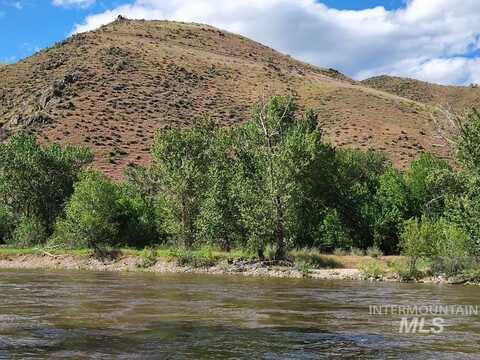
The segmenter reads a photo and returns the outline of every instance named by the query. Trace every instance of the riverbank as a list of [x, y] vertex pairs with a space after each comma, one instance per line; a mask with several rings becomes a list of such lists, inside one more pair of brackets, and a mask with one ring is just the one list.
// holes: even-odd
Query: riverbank
[[[45, 252], [44, 253], [16, 254], [0, 254], [0, 269], [32, 269], [55, 270], [75, 270], [98, 271], [125, 272], [179, 273], [235, 274], [248, 276], [286, 278], [301, 278], [306, 276], [305, 272], [298, 269], [293, 266], [281, 265], [272, 262], [246, 261], [221, 262], [210, 266], [180, 266], [175, 259], [159, 258], [146, 265], [144, 257], [136, 255], [121, 255], [116, 258], [108, 259], [100, 259], [82, 254], [53, 254]], [[340, 269], [313, 269], [309, 271], [308, 277], [319, 279], [338, 280], [361, 280], [359, 269], [338, 268]]]
[[[20, 249], [0, 248], [0, 269], [81, 270], [85, 271], [175, 273], [195, 273], [225, 275], [231, 274], [255, 277], [286, 278], [309, 278], [323, 280], [359, 280], [399, 282], [406, 281], [389, 267], [406, 259], [398, 256], [383, 256], [375, 259], [367, 256], [360, 256], [348, 255], [343, 256], [327, 255], [317, 255], [315, 259], [317, 267], [310, 266], [301, 261], [291, 262], [260, 261], [253, 259], [244, 259], [240, 253], [216, 253], [208, 260], [200, 257], [195, 260], [195, 255], [189, 254], [188, 261], [181, 255], [176, 254], [172, 255], [172, 250], [156, 250], [154, 257], [149, 251], [121, 250], [109, 253], [107, 257], [101, 258], [92, 255], [90, 250], [64, 250], [50, 251], [39, 249]], [[428, 276], [414, 281], [421, 283], [454, 284], [479, 284], [468, 279], [460, 278], [448, 278], [440, 276]]]

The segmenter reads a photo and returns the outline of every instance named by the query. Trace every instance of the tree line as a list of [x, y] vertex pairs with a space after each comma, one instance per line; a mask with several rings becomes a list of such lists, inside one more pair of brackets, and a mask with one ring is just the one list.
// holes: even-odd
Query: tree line
[[480, 116], [475, 111], [466, 119], [458, 136], [455, 167], [429, 153], [422, 154], [404, 171], [397, 170], [382, 153], [349, 149], [337, 149], [324, 140], [315, 114], [309, 110], [301, 116], [292, 98], [274, 97], [253, 108], [251, 120], [241, 125], [223, 129], [208, 119], [198, 122], [189, 128], [167, 128], [157, 131], [151, 151], [153, 160], [149, 167], [128, 166], [121, 182], [114, 182], [88, 166], [94, 159], [89, 149], [75, 146], [39, 145], [34, 136], [21, 133], [0, 145], [0, 242], [19, 247], [51, 244], [71, 248], [114, 246], [146, 247], [166, 244], [191, 248], [208, 245], [224, 250], [247, 249], [262, 259], [266, 247], [274, 247], [276, 259], [284, 258], [288, 249], [313, 248], [326, 252], [341, 249], [377, 247], [387, 254], [405, 253], [415, 259], [419, 257], [465, 258], [480, 255]]

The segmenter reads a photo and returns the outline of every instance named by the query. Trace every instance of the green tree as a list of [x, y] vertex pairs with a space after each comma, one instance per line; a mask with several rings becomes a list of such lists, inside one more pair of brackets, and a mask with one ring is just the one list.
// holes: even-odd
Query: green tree
[[457, 156], [458, 159], [466, 168], [477, 172], [480, 171], [480, 148], [478, 145], [480, 142], [480, 114], [475, 109], [466, 117], [465, 121], [457, 121], [458, 139], [456, 144]]
[[157, 132], [152, 151], [154, 161], [151, 169], [159, 180], [158, 197], [158, 208], [157, 213], [165, 219], [161, 230], [171, 234], [169, 235], [182, 241], [185, 247], [190, 247], [194, 244], [196, 230], [195, 226], [201, 204], [204, 191], [206, 187], [209, 165], [212, 158], [212, 143], [216, 137], [217, 128], [212, 121], [202, 121], [187, 129], [164, 129]]
[[43, 245], [47, 242], [47, 233], [45, 228], [41, 221], [35, 217], [31, 217], [23, 216], [18, 222], [13, 233], [11, 238], [8, 241], [9, 244], [18, 247], [29, 247]]
[[379, 179], [379, 186], [375, 198], [375, 209], [373, 212], [374, 241], [375, 245], [387, 253], [394, 253], [398, 251], [399, 235], [405, 220], [409, 219], [411, 215], [411, 195], [402, 175], [399, 171], [393, 168], [389, 168]]
[[373, 245], [374, 237], [374, 226], [377, 214], [377, 204], [375, 198], [377, 192], [380, 185], [380, 180], [382, 176], [387, 170], [391, 168], [391, 164], [382, 153], [371, 151], [363, 152], [363, 151], [348, 149], [337, 150], [336, 157], [336, 163], [334, 187], [335, 190], [333, 200], [330, 205], [331, 208], [336, 208], [342, 220], [349, 232], [354, 247], [365, 249]]
[[24, 216], [38, 218], [49, 232], [55, 220], [63, 210], [65, 203], [73, 191], [73, 185], [83, 167], [92, 161], [93, 157], [90, 151], [85, 148], [70, 146], [62, 148], [58, 145], [54, 144], [44, 147], [38, 144], [34, 136], [23, 134], [13, 135], [8, 142], [0, 144], [0, 200], [6, 207], [11, 214], [17, 218]]
[[235, 246], [246, 246], [245, 236], [244, 238], [245, 231], [240, 219], [240, 212], [237, 192], [235, 188], [235, 182], [238, 180], [237, 173], [240, 169], [238, 165], [237, 149], [235, 147], [234, 134], [234, 130], [226, 129], [216, 131], [211, 147], [211, 159], [208, 165], [202, 199], [199, 209], [199, 213], [196, 223], [199, 241], [212, 245], [217, 245], [224, 250], [229, 250]]
[[429, 153], [423, 153], [417, 160], [413, 161], [404, 176], [406, 185], [408, 189], [410, 196], [412, 215], [417, 216], [424, 214], [433, 217], [439, 217], [443, 215], [444, 209], [444, 202], [447, 195], [455, 192], [462, 191], [461, 183], [455, 177], [451, 166], [445, 161], [437, 158], [433, 155]]
[[249, 236], [255, 240], [260, 248], [264, 246], [264, 241], [273, 242], [276, 248], [276, 259], [284, 258], [287, 246], [294, 244], [286, 242], [295, 242], [297, 235], [297, 220], [298, 208], [308, 196], [304, 192], [303, 182], [306, 176], [310, 176], [310, 172], [317, 156], [322, 152], [321, 133], [317, 126], [317, 119], [312, 113], [308, 113], [302, 118], [297, 118], [295, 114], [297, 109], [291, 98], [273, 97], [270, 101], [260, 104], [253, 113], [253, 119], [240, 129], [238, 140], [240, 145], [239, 158], [243, 162], [241, 172], [243, 176], [239, 193], [244, 194], [239, 203], [243, 206], [241, 212], [249, 232]]
[[114, 246], [119, 244], [120, 234], [120, 229], [121, 207], [119, 203], [119, 190], [117, 185], [113, 183], [104, 175], [95, 171], [89, 171], [82, 174], [79, 182], [75, 183], [75, 190], [66, 208], [65, 218], [58, 221], [55, 228], [55, 241], [74, 248], [88, 247], [98, 250], [103, 246], [110, 245]]

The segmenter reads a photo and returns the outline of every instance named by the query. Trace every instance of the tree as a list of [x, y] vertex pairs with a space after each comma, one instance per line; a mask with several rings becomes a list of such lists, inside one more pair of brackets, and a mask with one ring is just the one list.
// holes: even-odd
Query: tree
[[124, 181], [118, 185], [118, 199], [119, 213], [118, 217], [119, 229], [119, 242], [131, 246], [140, 247], [159, 243], [165, 239], [158, 233], [156, 225], [155, 202], [155, 192], [152, 186], [153, 183], [150, 171], [142, 167], [129, 167], [125, 172], [124, 177]]
[[480, 142], [480, 115], [474, 108], [471, 113], [467, 115], [465, 121], [461, 121], [457, 120], [457, 125], [458, 139], [456, 143], [457, 157], [462, 164], [468, 169], [478, 172], [480, 171], [480, 148], [478, 145]]
[[74, 248], [88, 247], [97, 250], [106, 245], [119, 245], [121, 207], [119, 203], [119, 190], [117, 185], [113, 183], [102, 174], [95, 171], [87, 171], [81, 175], [80, 181], [75, 184], [75, 190], [66, 208], [65, 218], [58, 221], [55, 227], [55, 241]]
[[363, 152], [358, 150], [346, 149], [337, 150], [336, 157], [334, 188], [333, 202], [331, 202], [329, 207], [336, 208], [342, 220], [349, 232], [354, 247], [365, 249], [373, 245], [374, 237], [374, 224], [376, 219], [378, 203], [376, 203], [375, 196], [380, 185], [380, 181], [381, 177], [387, 170], [391, 168], [391, 164], [382, 153], [371, 151]]
[[182, 129], [164, 129], [157, 132], [152, 150], [153, 160], [152, 170], [159, 180], [158, 197], [158, 213], [166, 219], [162, 230], [182, 241], [185, 247], [192, 247], [195, 239], [195, 225], [201, 204], [203, 193], [206, 188], [206, 181], [210, 162], [212, 158], [212, 143], [216, 137], [217, 127], [212, 121], [206, 120], [195, 124], [192, 128]]
[[92, 161], [93, 157], [89, 149], [72, 146], [67, 146], [63, 148], [56, 144], [44, 147], [38, 144], [34, 136], [23, 134], [14, 135], [8, 142], [0, 144], [0, 200], [12, 215], [18, 218], [23, 216], [38, 218], [49, 232], [56, 218], [63, 210], [65, 203], [73, 191], [73, 185], [83, 167]]
[[208, 165], [202, 199], [199, 209], [199, 213], [196, 222], [196, 227], [199, 241], [213, 245], [217, 245], [224, 250], [229, 250], [234, 246], [244, 246], [246, 242], [245, 239], [245, 229], [240, 219], [239, 198], [234, 184], [238, 181], [238, 173], [240, 170], [238, 162], [238, 152], [235, 146], [235, 131], [230, 129], [216, 130], [215, 136], [211, 144], [211, 159]]
[[462, 191], [462, 187], [458, 179], [455, 178], [452, 168], [446, 161], [437, 158], [433, 155], [429, 153], [422, 153], [419, 158], [412, 162], [409, 168], [404, 174], [405, 182], [411, 198], [411, 206], [412, 216], [420, 216], [423, 214], [433, 217], [439, 217], [443, 215], [444, 209], [444, 203], [446, 195], [460, 191]]
[[411, 194], [405, 182], [403, 175], [397, 170], [393, 168], [389, 168], [384, 174], [380, 176], [378, 189], [375, 195], [375, 209], [372, 216], [374, 232], [374, 241], [375, 245], [387, 253], [394, 253], [398, 250], [399, 236], [405, 220], [409, 219], [411, 215]]
[[317, 126], [317, 120], [313, 113], [308, 113], [302, 118], [298, 119], [295, 115], [297, 108], [291, 98], [274, 97], [267, 102], [262, 103], [255, 109], [252, 120], [243, 126], [240, 130], [238, 139], [239, 143], [239, 159], [243, 162], [242, 167], [243, 180], [239, 192], [243, 194], [241, 201], [243, 207], [241, 212], [252, 237], [258, 241], [261, 248], [264, 239], [274, 242], [276, 247], [276, 258], [281, 260], [285, 255], [288, 240], [294, 241], [297, 235], [296, 230], [298, 207], [303, 205], [303, 200], [308, 198], [308, 194], [303, 193], [304, 189], [302, 182], [309, 175], [317, 156], [322, 153], [321, 133]]

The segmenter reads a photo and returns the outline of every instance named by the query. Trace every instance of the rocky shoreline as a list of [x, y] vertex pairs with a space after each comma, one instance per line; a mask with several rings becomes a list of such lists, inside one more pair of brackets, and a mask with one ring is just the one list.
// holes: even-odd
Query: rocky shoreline
[[[291, 266], [269, 264], [264, 262], [246, 262], [222, 263], [208, 267], [200, 267], [180, 266], [175, 262], [160, 258], [151, 266], [144, 266], [142, 258], [138, 256], [126, 255], [116, 259], [102, 260], [93, 257], [66, 255], [38, 254], [30, 255], [7, 255], [0, 257], [0, 269], [22, 269], [65, 270], [105, 271], [120, 272], [140, 272], [163, 273], [187, 273], [224, 274], [234, 274], [259, 277], [286, 278], [304, 278], [306, 274]], [[361, 280], [360, 270], [356, 269], [313, 269], [306, 275], [310, 278], [328, 280]]]
[[[328, 269], [312, 269], [305, 273], [292, 266], [255, 261], [239, 261], [231, 263], [221, 263], [207, 267], [182, 266], [165, 258], [159, 258], [152, 264], [145, 266], [142, 257], [133, 255], [122, 255], [115, 259], [101, 260], [91, 256], [77, 256], [66, 254], [55, 255], [47, 253], [41, 254], [15, 255], [6, 255], [0, 256], [0, 269], [79, 270], [85, 271], [128, 272], [173, 273], [190, 273], [224, 275], [239, 275], [255, 277], [278, 278], [307, 278], [322, 280], [354, 280], [402, 282], [400, 278], [392, 274], [378, 278], [363, 279], [360, 269], [350, 268]], [[480, 285], [463, 279], [451, 279], [439, 276], [420, 279], [415, 281], [416, 283], [435, 284], [468, 285]]]

